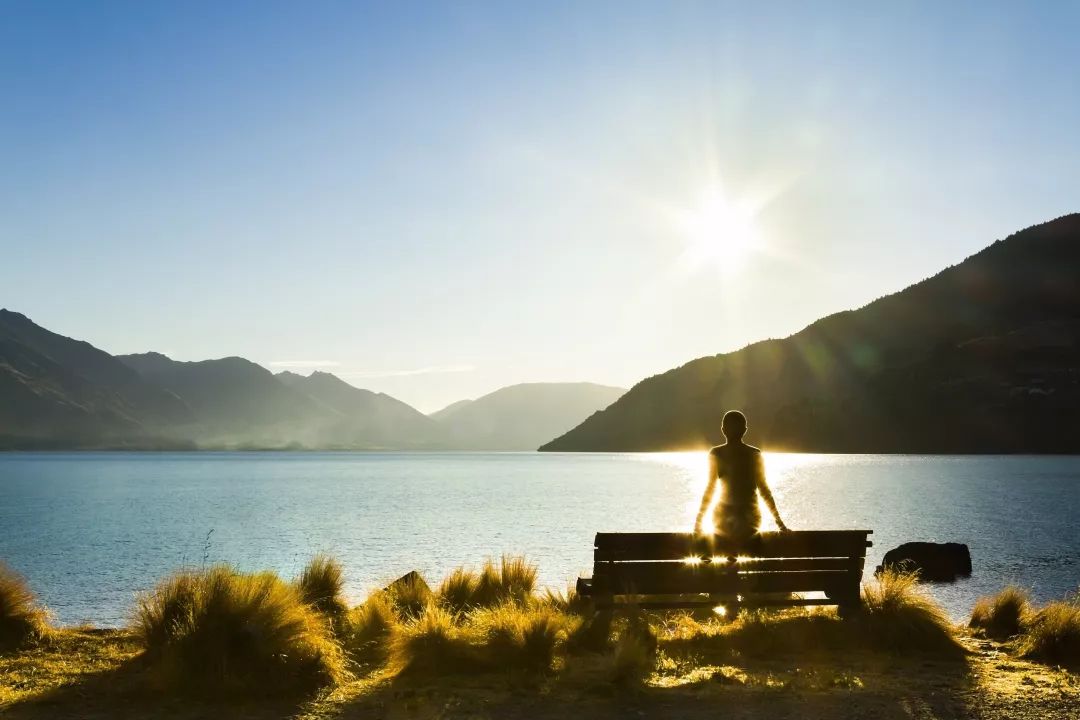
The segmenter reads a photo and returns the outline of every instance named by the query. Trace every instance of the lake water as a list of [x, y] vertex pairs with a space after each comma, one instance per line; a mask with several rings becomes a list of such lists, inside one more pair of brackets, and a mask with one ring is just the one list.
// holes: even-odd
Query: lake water
[[[345, 564], [348, 594], [355, 600], [409, 570], [418, 569], [433, 583], [454, 567], [505, 553], [523, 553], [539, 565], [542, 584], [561, 587], [590, 567], [594, 532], [689, 530], [704, 486], [705, 454], [642, 454], [100, 453], [0, 454], [0, 558], [25, 575], [60, 623], [123, 624], [137, 595], [175, 568], [227, 561], [243, 569], [271, 569], [292, 578], [316, 551], [330, 552]], [[930, 586], [931, 591], [957, 619], [966, 615], [975, 599], [1010, 582], [1028, 586], [1038, 600], [1057, 598], [1076, 590], [1080, 579], [1080, 457], [952, 457], [767, 454], [769, 478], [785, 521], [795, 529], [873, 528], [868, 573], [888, 548], [909, 540], [958, 541], [970, 544], [975, 575], [956, 583]]]

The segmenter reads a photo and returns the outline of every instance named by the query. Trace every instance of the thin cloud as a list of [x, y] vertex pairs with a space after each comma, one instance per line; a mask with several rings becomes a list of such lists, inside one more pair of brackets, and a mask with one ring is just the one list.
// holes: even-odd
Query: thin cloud
[[332, 367], [338, 367], [342, 364], [336, 361], [320, 360], [287, 360], [285, 361], [273, 361], [269, 363], [270, 366], [284, 368], [309, 368]]
[[445, 366], [432, 366], [414, 369], [392, 370], [361, 370], [338, 373], [341, 377], [362, 378], [377, 378], [410, 376], [432, 374], [442, 374], [472, 372], [476, 369], [474, 365], [447, 365]]

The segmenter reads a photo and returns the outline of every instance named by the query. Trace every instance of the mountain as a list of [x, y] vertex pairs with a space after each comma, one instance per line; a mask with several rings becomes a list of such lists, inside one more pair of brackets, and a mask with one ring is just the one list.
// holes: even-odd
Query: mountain
[[326, 430], [325, 442], [337, 446], [371, 449], [432, 449], [446, 446], [445, 431], [437, 422], [407, 404], [388, 395], [354, 387], [331, 374], [317, 371], [306, 377], [287, 371], [276, 374], [277, 379], [288, 387], [304, 393], [341, 415], [341, 420]]
[[112, 356], [87, 343], [56, 334], [37, 325], [24, 315], [0, 309], [0, 447], [71, 447], [125, 444], [131, 442], [150, 445], [157, 442], [157, 426], [163, 423], [181, 423], [191, 421], [191, 409], [176, 395], [143, 380], [140, 375]]
[[429, 417], [435, 420], [440, 420], [454, 413], [468, 405], [474, 402], [472, 399], [464, 399], [455, 402], [439, 410], [429, 414]]
[[506, 387], [472, 401], [458, 402], [432, 415], [447, 431], [450, 442], [455, 449], [499, 451], [530, 451], [577, 424], [597, 411], [606, 407], [624, 393], [624, 389], [588, 383], [528, 383]]
[[319, 444], [324, 428], [341, 420], [340, 414], [307, 395], [281, 382], [268, 370], [248, 360], [238, 357], [189, 362], [175, 361], [158, 352], [117, 356], [120, 360], [144, 379], [182, 398], [192, 410], [195, 422], [171, 427], [170, 432], [204, 444], [219, 445], [249, 444], [256, 445]]
[[735, 352], [701, 358], [638, 383], [617, 402], [541, 448], [550, 451], [615, 451], [689, 449], [721, 442], [720, 421], [724, 411], [738, 407], [748, 414], [751, 440], [772, 448], [826, 452], [1080, 452], [1080, 215], [1074, 214], [1018, 232], [928, 279], [855, 310], [829, 315], [786, 339], [760, 341]]

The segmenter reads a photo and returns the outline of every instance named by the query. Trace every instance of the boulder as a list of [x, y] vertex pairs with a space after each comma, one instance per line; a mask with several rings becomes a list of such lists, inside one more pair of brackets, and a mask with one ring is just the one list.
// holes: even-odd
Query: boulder
[[888, 551], [885, 555], [881, 565], [876, 568], [875, 574], [881, 574], [886, 568], [907, 572], [918, 571], [921, 580], [953, 582], [958, 576], [970, 576], [972, 571], [970, 552], [967, 544], [953, 543], [909, 542]]

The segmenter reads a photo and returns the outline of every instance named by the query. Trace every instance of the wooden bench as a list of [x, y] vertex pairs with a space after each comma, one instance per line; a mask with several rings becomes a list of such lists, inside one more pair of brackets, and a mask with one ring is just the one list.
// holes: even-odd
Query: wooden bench
[[[721, 536], [706, 536], [683, 533], [597, 533], [595, 540], [593, 578], [578, 578], [577, 589], [580, 594], [594, 599], [597, 610], [608, 610], [624, 604], [645, 608], [685, 608], [722, 606], [733, 613], [744, 607], [775, 606], [837, 605], [843, 616], [859, 606], [861, 581], [870, 530], [843, 531], [795, 531], [762, 533], [740, 544]], [[823, 593], [818, 597], [794, 596], [790, 593]]]

